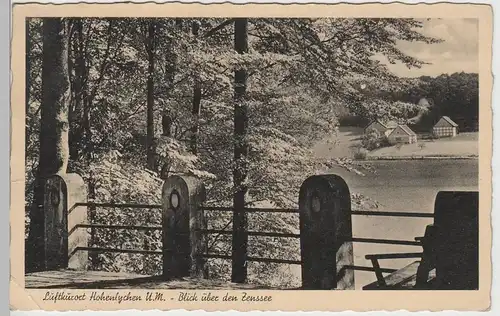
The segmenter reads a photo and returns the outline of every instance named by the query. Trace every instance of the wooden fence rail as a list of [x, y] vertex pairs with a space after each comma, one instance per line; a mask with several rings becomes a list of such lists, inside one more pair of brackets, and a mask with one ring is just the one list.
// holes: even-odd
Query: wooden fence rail
[[[244, 211], [250, 213], [266, 212], [281, 213], [299, 213], [299, 209], [291, 208], [260, 208], [247, 207], [243, 208]], [[231, 207], [227, 207], [207, 206], [201, 206], [201, 209], [207, 211], [216, 211], [229, 212], [233, 212], [235, 208]]]
[[376, 216], [402, 217], [421, 218], [434, 218], [434, 213], [427, 213], [411, 212], [407, 212], [385, 211], [380, 211], [376, 210], [378, 211], [351, 211], [351, 214], [354, 215]]
[[[162, 231], [164, 226], [125, 225], [83, 224], [77, 224], [69, 234], [79, 228], [112, 229], [120, 229], [144, 231]], [[122, 253], [152, 255], [161, 255], [164, 253], [160, 250], [126, 249], [117, 248], [91, 247], [78, 247], [74, 250], [73, 254], [77, 251], [89, 251], [105, 253]], [[433, 218], [433, 213], [398, 212], [390, 211], [351, 211], [351, 215], [402, 217], [425, 218]], [[121, 209], [125, 208], [136, 209], [160, 209], [163, 205], [147, 204], [121, 203], [79, 203], [75, 206], [83, 206], [99, 208], [116, 208]], [[421, 246], [420, 240], [414, 241], [353, 237], [350, 241], [357, 243], [371, 243], [416, 246]], [[245, 231], [246, 236], [289, 238], [300, 238], [301, 234], [293, 233], [271, 232]], [[250, 256], [245, 259], [249, 262], [257, 262], [302, 265], [302, 260], [291, 260], [285, 259], [253, 257]], [[298, 214], [300, 209], [286, 208], [251, 208], [249, 207], [244, 210], [249, 213], [265, 212]], [[397, 258], [410, 258], [421, 257], [422, 253], [409, 253], [405, 254], [391, 254], [367, 255], [366, 258], [370, 260], [374, 259]], [[359, 271], [366, 271], [382, 273], [393, 273], [395, 269], [367, 267], [368, 266], [348, 265], [344, 269]], [[197, 231], [203, 234], [215, 234], [230, 235], [234, 232], [230, 230], [206, 229], [198, 229]], [[204, 253], [199, 255], [205, 259], [218, 259], [231, 260], [233, 256], [221, 254]], [[203, 211], [210, 211], [233, 212], [233, 207], [202, 206]], [[189, 235], [189, 231], [183, 232], [176, 231], [175, 235]]]
[[75, 252], [80, 251], [92, 251], [101, 252], [120, 253], [139, 254], [162, 255], [162, 250], [155, 250], [133, 249], [114, 248], [98, 247], [78, 247], [74, 250]]
[[138, 230], [150, 231], [159, 230], [163, 230], [163, 226], [152, 226], [130, 225], [114, 225], [94, 224], [79, 224], [74, 226], [75, 229], [82, 228], [87, 228], [108, 229], [119, 229]]
[[138, 204], [132, 203], [101, 203], [85, 202], [81, 202], [79, 203], [75, 203], [74, 205], [75, 207], [82, 206], [92, 207], [113, 208], [123, 208], [144, 209], [161, 209], [163, 205], [159, 204], [144, 204], [136, 203]]

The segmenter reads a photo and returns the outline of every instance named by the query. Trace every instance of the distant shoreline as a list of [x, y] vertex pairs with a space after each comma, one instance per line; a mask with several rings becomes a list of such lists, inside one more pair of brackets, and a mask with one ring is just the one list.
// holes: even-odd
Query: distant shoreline
[[[425, 140], [412, 144], [406, 144], [398, 148], [394, 146], [383, 147], [367, 152], [365, 157], [355, 161], [374, 161], [379, 160], [383, 161], [396, 160], [437, 160], [441, 159], [458, 160], [477, 160], [479, 152], [479, 133], [461, 133], [455, 137], [449, 138], [442, 138], [434, 140]], [[361, 138], [364, 132], [363, 128], [344, 127], [340, 127], [338, 134], [329, 138], [326, 138], [313, 146], [313, 152], [316, 157], [320, 157], [324, 159], [347, 159], [354, 159], [355, 149], [361, 147]]]
[[[455, 156], [436, 155], [434, 156], [367, 156], [364, 160], [364, 161], [376, 160], [463, 160], [467, 159], [468, 160], [479, 159], [478, 155]], [[359, 160], [359, 161], [363, 161], [363, 160]]]

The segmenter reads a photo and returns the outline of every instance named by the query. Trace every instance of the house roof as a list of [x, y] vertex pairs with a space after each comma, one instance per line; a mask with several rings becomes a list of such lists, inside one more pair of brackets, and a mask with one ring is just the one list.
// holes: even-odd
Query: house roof
[[399, 127], [401, 127], [408, 135], [413, 136], [411, 135], [415, 135], [417, 134], [406, 125], [399, 125]]
[[399, 128], [408, 135], [411, 136], [416, 136], [416, 133], [411, 130], [407, 125], [398, 125], [393, 131], [389, 136], [393, 133]]
[[378, 123], [386, 129], [393, 129], [397, 127], [398, 126], [397, 122], [393, 121], [389, 121], [385, 122], [385, 123], [378, 119], [369, 123], [365, 128], [365, 129], [372, 125], [372, 124], [377, 123]]
[[387, 128], [391, 128], [392, 129], [397, 127], [398, 125], [399, 124], [395, 121], [389, 121], [386, 124], [386, 126]]
[[447, 116], [442, 116], [441, 119], [443, 119], [452, 126], [454, 127], [458, 127], [458, 124], [456, 123]]
[[365, 129], [369, 127], [373, 124], [375, 123], [379, 123], [381, 125], [385, 128], [387, 128], [387, 126], [379, 120], [377, 120], [379, 119], [375, 120], [369, 123], [365, 128]]

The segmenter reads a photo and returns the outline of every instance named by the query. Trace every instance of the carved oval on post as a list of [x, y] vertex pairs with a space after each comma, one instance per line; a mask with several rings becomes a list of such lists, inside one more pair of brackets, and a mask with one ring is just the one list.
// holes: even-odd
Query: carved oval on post
[[347, 185], [343, 179], [336, 175], [318, 175], [310, 177], [303, 182], [300, 191], [299, 200], [302, 271], [302, 288], [307, 289], [354, 289], [354, 274], [352, 270], [345, 267], [354, 264], [353, 259], [351, 212], [351, 206], [350, 193]]
[[170, 206], [171, 206], [173, 210], [175, 210], [179, 207], [180, 201], [180, 197], [178, 192], [175, 189], [171, 191], [170, 198]]

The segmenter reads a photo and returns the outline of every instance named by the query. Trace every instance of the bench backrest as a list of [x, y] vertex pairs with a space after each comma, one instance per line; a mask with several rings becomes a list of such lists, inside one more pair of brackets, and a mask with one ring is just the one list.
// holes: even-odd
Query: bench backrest
[[478, 228], [479, 192], [466, 192], [442, 191], [437, 194], [435, 204], [435, 214], [434, 225], [438, 231], [434, 243], [436, 266], [436, 281], [435, 286], [440, 289], [447, 290], [471, 290], [478, 289], [479, 253], [479, 233]]

